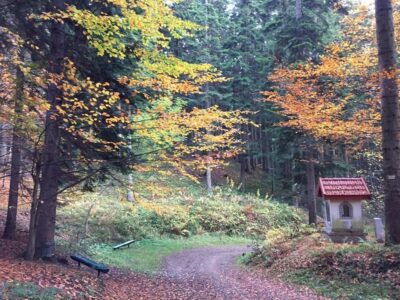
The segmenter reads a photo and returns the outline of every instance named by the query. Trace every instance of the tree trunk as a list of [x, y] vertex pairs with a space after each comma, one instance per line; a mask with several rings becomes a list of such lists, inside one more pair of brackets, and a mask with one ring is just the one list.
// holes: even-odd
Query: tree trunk
[[271, 161], [270, 166], [271, 166], [270, 170], [271, 182], [271, 194], [274, 194], [275, 192], [275, 183], [276, 165], [277, 167], [276, 158], [276, 152], [275, 143], [273, 139], [271, 139]]
[[[35, 258], [50, 258], [54, 256], [54, 244], [57, 198], [59, 183], [59, 179], [61, 175], [60, 162], [60, 151], [59, 147], [60, 139], [60, 121], [57, 115], [57, 107], [62, 104], [63, 94], [60, 83], [55, 82], [49, 84], [47, 92], [47, 100], [51, 107], [47, 113], [45, 127], [46, 128], [44, 146], [42, 156], [42, 174], [40, 186], [38, 213], [38, 221], [37, 228]], [[51, 35], [49, 65], [49, 71], [57, 77], [61, 77], [64, 69], [64, 40], [65, 36], [63, 23], [53, 22], [50, 31]], [[53, 0], [55, 10], [62, 10], [65, 4], [65, 0]]]
[[253, 154], [252, 156], [251, 154], [250, 159], [250, 163], [252, 171], [255, 171], [256, 169], [256, 159]]
[[266, 156], [267, 158], [266, 140], [265, 125], [262, 125], [262, 128], [260, 132], [260, 139], [262, 156], [261, 157], [261, 162], [262, 169], [263, 171], [267, 171], [267, 161]]
[[93, 202], [88, 209], [84, 223], [84, 230], [82, 238], [80, 240], [86, 239], [88, 235], [89, 229], [89, 222], [92, 210], [93, 210], [95, 203], [96, 202]]
[[302, 0], [296, 0], [295, 5], [296, 5], [295, 10], [295, 16], [296, 20], [300, 20], [298, 19], [302, 18]]
[[290, 181], [291, 185], [292, 197], [293, 197], [295, 206], [297, 207], [299, 206], [297, 186], [295, 180], [294, 172], [296, 168], [295, 155], [294, 153], [295, 151], [293, 142], [290, 146], [290, 152], [291, 157], [290, 162]]
[[212, 172], [211, 167], [207, 167], [206, 174], [207, 191], [210, 193], [212, 193], [213, 189], [212, 182]]
[[307, 197], [308, 201], [309, 219], [309, 224], [317, 224], [316, 202], [315, 177], [315, 165], [313, 159], [312, 150], [306, 150], [308, 151], [307, 156], [306, 170], [307, 184]]
[[13, 130], [12, 143], [11, 166], [11, 172], [8, 204], [7, 215], [3, 238], [8, 239], [14, 239], [15, 237], [17, 222], [18, 194], [21, 175], [21, 144], [22, 140], [20, 136], [21, 133], [18, 124], [22, 116], [23, 99], [24, 89], [24, 82], [25, 80], [24, 75], [20, 67], [17, 67], [16, 74], [16, 83], [15, 106], [14, 110], [15, 112], [15, 122]]
[[271, 155], [270, 138], [268, 132], [265, 132], [264, 138], [265, 140], [265, 149], [264, 166], [265, 170], [269, 175], [270, 173], [271, 165], [270, 160], [271, 162]]
[[30, 217], [29, 230], [28, 243], [26, 255], [26, 260], [33, 260], [35, 255], [36, 245], [36, 240], [38, 220], [38, 210], [39, 200], [38, 196], [40, 180], [41, 161], [36, 150], [33, 156], [37, 159], [33, 163], [32, 169], [33, 189], [31, 197], [32, 202], [31, 204]]
[[251, 166], [253, 171], [255, 171], [257, 166], [257, 157], [255, 157], [253, 153], [257, 153], [258, 155], [258, 150], [256, 144], [257, 146], [257, 139], [256, 128], [255, 126], [251, 126], [251, 133], [253, 149], [252, 148], [251, 162]]
[[346, 177], [349, 178], [350, 178], [351, 174], [350, 173], [350, 163], [348, 151], [346, 146], [344, 149], [344, 158], [346, 166]]
[[245, 181], [246, 165], [246, 159], [243, 153], [239, 155], [240, 171], [240, 175], [239, 184], [240, 190], [244, 190]]
[[400, 206], [400, 128], [397, 77], [396, 75], [396, 56], [397, 54], [395, 44], [392, 5], [390, 0], [375, 0], [376, 16], [376, 27], [378, 47], [379, 63], [381, 74], [382, 127], [383, 139], [383, 168], [384, 182], [385, 204], [386, 238], [386, 244], [400, 244], [400, 217], [399, 219]]
[[[206, 184], [208, 193], [212, 193], [213, 191], [212, 176], [212, 170], [211, 166], [207, 166], [206, 173]], [[206, 15], [205, 24], [207, 28], [206, 27], [205, 34], [205, 40], [208, 46], [212, 46], [208, 43], [209, 38], [209, 34], [208, 23], [209, 22], [208, 17], [208, 0], [205, 0], [205, 3], [204, 3], [206, 11]], [[209, 95], [209, 87], [208, 83], [206, 83], [205, 88], [205, 106], [207, 109], [211, 107], [211, 101]], [[208, 49], [207, 55], [208, 57], [210, 53], [210, 49]], [[208, 130], [206, 134], [209, 134]]]
[[5, 173], [6, 166], [7, 164], [7, 143], [6, 126], [4, 123], [0, 123], [0, 170]]
[[[133, 173], [131, 169], [129, 169], [128, 172], [128, 182], [129, 188], [128, 186], [127, 200], [132, 203], [135, 202], [135, 197], [133, 189]], [[128, 140], [129, 144], [129, 160], [131, 164], [133, 148], [132, 134], [133, 133], [129, 132], [129, 136]], [[132, 118], [132, 109], [130, 105], [128, 105], [127, 107], [128, 113], [128, 117], [130, 121]]]

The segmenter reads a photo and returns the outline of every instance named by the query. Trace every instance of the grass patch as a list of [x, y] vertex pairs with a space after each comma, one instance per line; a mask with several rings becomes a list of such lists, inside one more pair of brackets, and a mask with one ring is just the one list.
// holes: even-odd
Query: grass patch
[[252, 253], [245, 253], [245, 254], [238, 257], [235, 262], [237, 266], [244, 266], [249, 265], [252, 259]]
[[[32, 283], [24, 283], [15, 281], [10, 283], [5, 283], [3, 289], [3, 293], [4, 299], [13, 300], [27, 299], [34, 300], [43, 300], [64, 299], [64, 300], [71, 299], [63, 295], [62, 296], [58, 289], [54, 288], [42, 288]], [[1, 296], [0, 294], [0, 299], [2, 299]]]
[[163, 258], [167, 256], [182, 250], [208, 246], [233, 245], [244, 245], [253, 242], [248, 239], [240, 237], [233, 237], [222, 235], [201, 235], [188, 238], [162, 239], [154, 240], [146, 239], [133, 244], [128, 248], [114, 251], [110, 245], [100, 244], [91, 247], [89, 251], [92, 257], [97, 260], [112, 266], [150, 274], [155, 274], [161, 267]]

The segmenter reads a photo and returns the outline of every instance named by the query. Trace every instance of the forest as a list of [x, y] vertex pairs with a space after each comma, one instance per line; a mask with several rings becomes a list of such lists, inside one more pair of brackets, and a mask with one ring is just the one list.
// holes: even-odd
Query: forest
[[398, 52], [400, 48], [400, 0], [124, 0], [0, 0], [0, 299], [345, 299], [400, 299], [400, 113], [398, 83]]

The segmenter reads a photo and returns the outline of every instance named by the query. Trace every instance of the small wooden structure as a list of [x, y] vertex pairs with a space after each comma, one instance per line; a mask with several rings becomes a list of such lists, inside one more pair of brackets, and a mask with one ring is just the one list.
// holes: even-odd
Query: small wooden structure
[[357, 242], [365, 239], [366, 234], [364, 233], [362, 211], [362, 201], [370, 199], [371, 195], [367, 186], [363, 178], [320, 178], [317, 192], [318, 196], [323, 198], [323, 202], [322, 211], [325, 223], [325, 231], [333, 242]]
[[130, 244], [134, 243], [137, 241], [135, 240], [132, 240], [125, 242], [117, 245], [113, 247], [113, 251], [114, 250], [122, 249], [124, 247], [128, 247], [129, 249]]

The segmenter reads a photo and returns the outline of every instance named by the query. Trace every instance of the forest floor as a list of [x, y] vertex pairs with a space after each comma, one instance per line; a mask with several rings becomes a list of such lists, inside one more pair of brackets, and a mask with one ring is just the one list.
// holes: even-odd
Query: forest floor
[[[0, 296], [2, 283], [9, 282], [29, 283], [37, 286], [41, 289], [56, 289], [61, 299], [199, 299], [325, 299], [316, 295], [308, 289], [288, 285], [254, 270], [247, 270], [236, 265], [235, 260], [247, 248], [231, 246], [203, 248], [188, 250], [167, 257], [161, 274], [153, 276], [112, 268], [110, 273], [97, 278], [95, 272], [85, 268], [79, 269], [73, 264], [63, 265], [40, 262], [26, 262], [21, 257], [24, 246], [23, 242], [0, 240]], [[2, 285], [6, 295], [7, 285]], [[3, 299], [9, 299], [5, 295]]]
[[[85, 268], [78, 268], [72, 261], [65, 265], [42, 262], [27, 262], [22, 258], [26, 243], [27, 215], [19, 215], [20, 225], [18, 232], [18, 239], [14, 241], [0, 240], [0, 299], [38, 299], [40, 298], [18, 298], [19, 292], [24, 297], [28, 294], [35, 295], [41, 293], [48, 295], [40, 299], [110, 299], [120, 300], [129, 299], [323, 299], [307, 288], [285, 284], [264, 274], [259, 269], [247, 269], [238, 265], [237, 259], [243, 252], [250, 251], [248, 247], [240, 246], [206, 247], [182, 251], [165, 258], [162, 270], [156, 275], [148, 275], [115, 268], [111, 268], [110, 272], [97, 278], [97, 274], [92, 270]], [[0, 211], [0, 232], [3, 228], [5, 219], [3, 211]], [[54, 298], [49, 291], [59, 295]]]
[[[45, 300], [56, 299], [113, 299], [117, 300], [132, 299], [252, 299], [323, 299], [307, 288], [286, 284], [263, 273], [262, 268], [248, 268], [239, 266], [237, 259], [243, 253], [250, 250], [244, 246], [229, 246], [225, 239], [222, 246], [210, 246], [192, 249], [180, 251], [165, 258], [161, 267], [156, 273], [135, 272], [127, 268], [113, 267], [111, 263], [110, 273], [101, 275], [98, 279], [96, 272], [86, 267], [78, 268], [76, 263], [70, 260], [59, 263], [52, 263], [41, 261], [27, 262], [23, 258], [27, 238], [29, 219], [29, 201], [22, 196], [22, 200], [19, 208], [17, 236], [16, 240], [12, 241], [0, 239], [0, 299], [41, 299]], [[0, 235], [4, 230], [7, 202], [7, 189], [3, 188], [0, 192]], [[140, 251], [140, 247], [136, 246], [135, 250]], [[236, 243], [243, 244], [243, 240]]]

